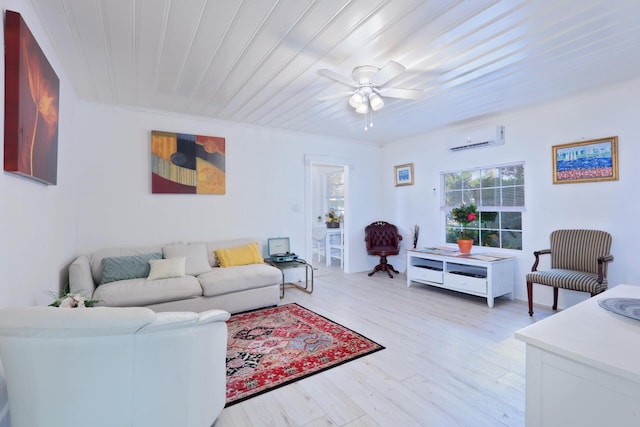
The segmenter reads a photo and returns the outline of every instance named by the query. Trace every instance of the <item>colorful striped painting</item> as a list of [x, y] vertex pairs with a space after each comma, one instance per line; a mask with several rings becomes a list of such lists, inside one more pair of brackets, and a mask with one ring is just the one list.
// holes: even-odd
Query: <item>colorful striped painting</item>
[[151, 131], [152, 168], [152, 193], [193, 194], [225, 194], [226, 185], [225, 176], [225, 138], [158, 131]]

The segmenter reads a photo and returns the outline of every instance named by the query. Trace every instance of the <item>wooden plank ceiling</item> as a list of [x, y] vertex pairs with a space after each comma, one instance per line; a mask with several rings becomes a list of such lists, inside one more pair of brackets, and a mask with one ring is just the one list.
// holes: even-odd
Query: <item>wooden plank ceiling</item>
[[[630, 0], [268, 0], [31, 0], [41, 19], [75, 89], [80, 97], [102, 103], [141, 107], [265, 126], [358, 139], [383, 144], [449, 124], [545, 102], [583, 91], [606, 86], [638, 76], [640, 69], [640, 1]], [[318, 74], [317, 69], [329, 69], [350, 79], [352, 68], [365, 64], [381, 67], [391, 59], [408, 68], [386, 86], [423, 89], [425, 97], [417, 102], [385, 98], [385, 106], [374, 114], [374, 128], [364, 132], [364, 117], [348, 106], [348, 97], [319, 102], [318, 98], [350, 90], [346, 87]]]

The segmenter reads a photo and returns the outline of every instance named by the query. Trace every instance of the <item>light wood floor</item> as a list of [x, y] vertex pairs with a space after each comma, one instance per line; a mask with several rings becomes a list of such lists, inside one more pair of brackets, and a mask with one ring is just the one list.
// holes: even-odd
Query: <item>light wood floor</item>
[[524, 426], [525, 345], [513, 338], [515, 331], [549, 315], [552, 310], [536, 306], [534, 319], [528, 317], [526, 303], [498, 298], [493, 309], [488, 308], [484, 299], [417, 284], [407, 287], [404, 274], [391, 279], [381, 273], [369, 278], [365, 273], [347, 275], [335, 269], [321, 268], [316, 275], [314, 294], [310, 295], [296, 289], [288, 289], [282, 303], [296, 302], [385, 346], [383, 350], [224, 409], [214, 427], [239, 426], [352, 426]]

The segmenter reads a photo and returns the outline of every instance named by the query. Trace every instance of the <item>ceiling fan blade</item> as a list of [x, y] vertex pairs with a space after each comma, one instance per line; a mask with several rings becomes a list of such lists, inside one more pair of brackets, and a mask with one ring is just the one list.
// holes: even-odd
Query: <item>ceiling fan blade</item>
[[389, 81], [397, 76], [407, 68], [397, 62], [391, 60], [380, 69], [371, 79], [373, 84], [377, 86], [381, 86], [385, 84]]
[[316, 100], [321, 101], [326, 101], [338, 99], [346, 97], [353, 95], [354, 91], [346, 91], [348, 92], [344, 92], [318, 97], [317, 96]]
[[337, 82], [345, 85], [351, 87], [355, 87], [354, 81], [337, 73], [331, 70], [327, 69], [320, 69], [316, 71], [318, 74], [336, 81]]
[[378, 91], [381, 96], [387, 97], [403, 99], [418, 100], [422, 98], [424, 94], [424, 90], [414, 89], [388, 88], [382, 88]]

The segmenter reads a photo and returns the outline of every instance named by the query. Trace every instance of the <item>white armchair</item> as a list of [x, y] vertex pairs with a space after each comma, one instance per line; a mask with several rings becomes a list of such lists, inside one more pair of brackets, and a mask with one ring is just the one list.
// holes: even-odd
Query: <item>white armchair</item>
[[32, 427], [36, 426], [61, 427], [174, 426], [210, 427], [224, 407], [226, 392], [226, 353], [228, 312], [213, 309], [202, 313], [180, 312], [155, 313], [147, 308], [97, 308], [10, 307], [0, 310], [0, 356], [4, 367], [9, 399], [9, 410], [12, 427]]

